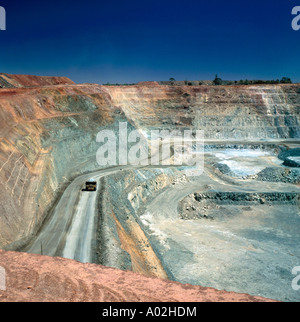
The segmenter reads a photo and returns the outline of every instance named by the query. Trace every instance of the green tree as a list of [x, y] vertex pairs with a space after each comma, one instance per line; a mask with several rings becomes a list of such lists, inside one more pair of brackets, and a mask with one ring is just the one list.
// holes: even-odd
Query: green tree
[[280, 83], [285, 84], [291, 84], [292, 83], [291, 79], [287, 77], [283, 77], [280, 82]]
[[222, 79], [217, 76], [219, 75], [216, 75], [214, 80], [213, 83], [215, 85], [222, 85]]
[[174, 79], [176, 78], [170, 78], [169, 80], [171, 83], [171, 85], [174, 85], [176, 80]]

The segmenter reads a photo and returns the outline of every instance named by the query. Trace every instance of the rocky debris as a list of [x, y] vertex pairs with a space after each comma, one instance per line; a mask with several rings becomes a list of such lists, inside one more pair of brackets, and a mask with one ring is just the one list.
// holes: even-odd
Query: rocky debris
[[241, 192], [210, 192], [206, 193], [195, 193], [194, 198], [197, 202], [201, 203], [206, 202], [212, 202], [218, 204], [227, 204], [246, 205], [250, 203], [254, 205], [257, 204], [274, 203], [292, 203], [297, 204], [299, 196], [299, 193], [295, 192], [268, 192], [264, 193], [258, 192], [253, 193]]
[[252, 178], [259, 181], [276, 182], [299, 184], [300, 182], [300, 169], [296, 168], [292, 168], [272, 167], [268, 167], [260, 172]]
[[247, 211], [252, 211], [252, 208], [249, 206], [245, 207], [243, 207], [242, 210]]
[[218, 163], [215, 165], [217, 169], [219, 169], [220, 172], [228, 176], [233, 177], [240, 177], [235, 173], [233, 172], [227, 164], [222, 163]]
[[287, 149], [286, 148], [284, 149], [279, 153], [278, 157], [279, 159], [284, 161], [286, 158], [291, 157], [300, 157], [300, 148], [297, 148]]
[[123, 271], [94, 264], [84, 264], [71, 260], [54, 257], [49, 257], [24, 253], [6, 252], [0, 250], [0, 265], [6, 270], [6, 291], [0, 291], [0, 302], [207, 302], [273, 302], [275, 301], [249, 295], [223, 291], [186, 284], [148, 277], [127, 271]]
[[254, 206], [257, 205], [264, 205], [266, 204], [271, 205], [275, 203], [280, 204], [284, 203], [297, 205], [299, 201], [300, 197], [298, 193], [257, 193], [225, 192], [210, 192], [206, 193], [195, 193], [187, 196], [179, 203], [178, 210], [181, 219], [186, 220], [194, 220], [205, 219], [214, 220], [215, 218], [219, 218], [235, 215], [236, 211], [230, 207], [230, 210], [226, 208], [226, 205], [230, 206], [246, 206], [241, 208], [244, 211], [251, 211], [252, 207], [248, 205], [249, 203]]
[[200, 203], [195, 200], [194, 195], [189, 195], [180, 202], [178, 209], [180, 215], [180, 219], [185, 220], [191, 220], [208, 219], [213, 220], [214, 218], [211, 214], [212, 209], [213, 210], [222, 210], [222, 206], [211, 203], [204, 202]]
[[300, 168], [300, 157], [298, 156], [299, 157], [295, 157], [289, 156], [291, 157], [287, 157], [284, 161], [283, 165], [289, 167], [293, 167]]

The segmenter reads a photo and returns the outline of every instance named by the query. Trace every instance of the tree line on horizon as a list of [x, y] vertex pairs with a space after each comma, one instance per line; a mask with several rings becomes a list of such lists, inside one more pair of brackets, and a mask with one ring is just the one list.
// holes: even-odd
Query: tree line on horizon
[[[242, 80], [236, 81], [238, 80], [224, 80], [219, 77], [216, 75], [214, 81], [213, 79], [212, 84], [216, 86], [225, 85], [249, 85], [270, 84], [293, 84], [291, 78], [287, 77], [282, 77], [280, 81], [279, 79], [273, 80], [247, 80], [249, 79]], [[170, 78], [169, 81], [159, 82], [160, 83], [164, 83], [170, 85], [178, 85], [178, 83], [181, 83], [188, 86], [204, 85], [204, 81], [187, 81], [189, 80], [182, 81], [178, 81], [177, 82], [175, 78]], [[124, 83], [122, 84], [118, 83], [112, 84], [108, 82], [107, 83], [102, 85], [109, 86], [132, 86], [138, 84], [136, 83]]]
[[265, 84], [292, 84], [292, 82], [291, 78], [287, 77], [282, 77], [282, 79], [280, 81], [279, 79], [273, 80], [251, 80], [245, 79], [247, 80], [231, 81], [223, 81], [217, 74], [214, 80], [213, 79], [213, 84], [217, 86], [220, 85], [246, 85]]

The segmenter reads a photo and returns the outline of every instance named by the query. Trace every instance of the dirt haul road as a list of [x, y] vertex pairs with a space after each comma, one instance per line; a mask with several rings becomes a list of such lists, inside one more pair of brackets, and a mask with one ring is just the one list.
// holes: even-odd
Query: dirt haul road
[[40, 254], [51, 256], [57, 256], [77, 260], [81, 262], [94, 262], [96, 254], [95, 250], [96, 236], [96, 223], [98, 211], [97, 202], [98, 193], [82, 191], [83, 186], [85, 182], [92, 178], [99, 184], [100, 178], [117, 172], [121, 169], [131, 169], [135, 167], [127, 166], [125, 167], [119, 167], [112, 169], [107, 169], [98, 171], [77, 177], [67, 188], [62, 195], [60, 199], [52, 211], [37, 237], [23, 250], [27, 253]]
[[[35, 239], [25, 247], [22, 251], [30, 253], [52, 256], [57, 256], [77, 260], [84, 263], [91, 263], [96, 262], [96, 223], [98, 216], [98, 192], [90, 192], [82, 191], [84, 183], [92, 178], [97, 182], [99, 192], [100, 184], [100, 178], [110, 175], [123, 170], [139, 169], [145, 167], [141, 165], [127, 165], [125, 166], [111, 167], [80, 176], [73, 180], [63, 193], [58, 202], [48, 216], [39, 233]], [[167, 155], [160, 158], [160, 162], [167, 161], [172, 155]], [[148, 165], [147, 167], [162, 168], [169, 167], [164, 165], [158, 166]], [[159, 156], [159, 149], [154, 151], [152, 157]], [[186, 143], [191, 143], [187, 139]], [[178, 138], [178, 144], [181, 142]], [[174, 143], [177, 142], [176, 138]]]

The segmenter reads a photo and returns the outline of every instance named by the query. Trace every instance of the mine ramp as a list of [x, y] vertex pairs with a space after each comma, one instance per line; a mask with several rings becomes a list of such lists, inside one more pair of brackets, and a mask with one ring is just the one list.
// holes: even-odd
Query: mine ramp
[[86, 191], [90, 192], [97, 191], [97, 182], [93, 181], [87, 181], [85, 184], [86, 188], [85, 186], [85, 189], [82, 189], [82, 191]]

